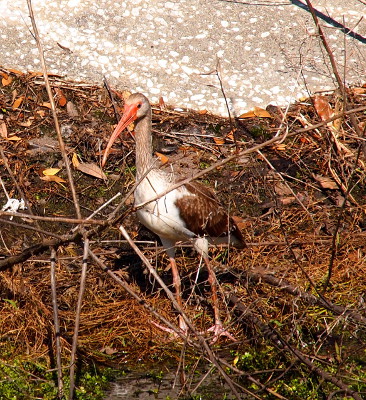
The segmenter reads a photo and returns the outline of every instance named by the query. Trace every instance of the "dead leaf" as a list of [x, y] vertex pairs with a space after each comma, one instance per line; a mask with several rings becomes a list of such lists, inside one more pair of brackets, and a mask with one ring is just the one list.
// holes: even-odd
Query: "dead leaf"
[[7, 73], [3, 72], [0, 71], [0, 75], [2, 76], [2, 85], [5, 86], [9, 85], [12, 82], [13, 78], [9, 75]]
[[169, 160], [169, 159], [166, 155], [156, 152], [155, 151], [155, 155], [158, 157], [162, 164], [166, 164]]
[[21, 105], [24, 99], [24, 96], [21, 96], [19, 97], [13, 102], [12, 109], [15, 110]]
[[9, 137], [7, 137], [7, 140], [12, 141], [18, 141], [22, 140], [21, 138], [15, 135]]
[[132, 92], [127, 90], [123, 90], [121, 94], [117, 92], [120, 99], [121, 97], [124, 101], [128, 99], [132, 93]]
[[62, 45], [58, 42], [56, 42], [59, 47], [63, 50], [69, 53], [73, 53], [72, 52], [68, 47]]
[[35, 156], [39, 154], [46, 153], [54, 152], [58, 151], [59, 145], [58, 141], [46, 135], [42, 137], [38, 138], [32, 138], [28, 140], [29, 149], [26, 152], [32, 156]]
[[322, 188], [327, 189], [336, 190], [339, 188], [337, 184], [332, 178], [319, 175], [314, 175], [315, 180], [320, 184]]
[[42, 173], [46, 176], [50, 176], [55, 175], [61, 170], [58, 168], [49, 168], [42, 171]]
[[45, 102], [40, 105], [43, 107], [45, 107], [51, 109], [51, 104], [49, 102]]
[[109, 346], [106, 346], [101, 349], [100, 350], [101, 353], [105, 353], [106, 355], [110, 355], [114, 354], [118, 352], [118, 350]]
[[232, 130], [226, 135], [226, 139], [230, 140], [234, 142], [235, 140], [234, 136], [234, 132], [237, 130], [235, 129], [236, 130]]
[[159, 106], [161, 110], [165, 110], [166, 109], [166, 105], [164, 101], [163, 97], [159, 97]]
[[266, 110], [259, 107], [254, 107], [254, 109], [242, 114], [238, 117], [239, 119], [252, 118], [256, 117], [265, 118], [272, 118], [271, 114], [267, 111]]
[[23, 122], [19, 122], [18, 125], [24, 127], [28, 127], [32, 125], [34, 118], [35, 117], [30, 117], [27, 121]]
[[284, 151], [286, 149], [287, 145], [285, 143], [282, 143], [278, 144], [272, 147], [276, 150], [279, 151]]
[[80, 164], [78, 158], [77, 154], [75, 153], [73, 153], [72, 158], [72, 163], [74, 167], [74, 168], [78, 168], [79, 164]]
[[289, 196], [291, 197], [281, 198], [280, 201], [282, 205], [289, 205], [295, 202], [296, 200], [297, 199], [293, 196]]
[[66, 109], [68, 114], [71, 118], [75, 118], [79, 116], [79, 113], [75, 105], [72, 101], [68, 101], [66, 105]]
[[63, 178], [59, 177], [56, 175], [47, 175], [43, 177], [40, 177], [41, 180], [48, 182], [64, 183], [66, 182]]
[[29, 71], [29, 74], [30, 78], [39, 76], [43, 76], [43, 72], [39, 71]]
[[46, 115], [46, 111], [41, 109], [39, 110], [38, 111], [37, 109], [36, 114], [42, 117], [44, 117]]
[[0, 121], [0, 136], [3, 138], [7, 138], [8, 136], [7, 127], [5, 122], [4, 121]]
[[309, 139], [304, 136], [301, 136], [303, 137], [299, 137], [301, 138], [299, 139], [301, 143], [306, 144], [311, 143]]
[[221, 145], [225, 143], [225, 139], [221, 137], [215, 137], [213, 138], [215, 143], [219, 145]]
[[242, 114], [238, 117], [239, 119], [252, 118], [256, 116], [254, 112], [254, 110], [250, 110], [252, 111], [249, 111], [245, 113]]
[[366, 93], [366, 88], [364, 87], [356, 87], [351, 90], [357, 95], [361, 95]]
[[[43, 72], [39, 71], [29, 71], [28, 74], [29, 79], [32, 79], [34, 77], [43, 76], [44, 74]], [[46, 74], [50, 77], [59, 77], [62, 75], [51, 73], [50, 72]]]
[[14, 102], [17, 96], [17, 90], [15, 89], [13, 90], [12, 91], [12, 99], [11, 103], [15, 103]]
[[342, 195], [338, 194], [340, 195], [337, 195], [335, 198], [336, 206], [338, 207], [342, 207], [345, 199]]
[[328, 120], [329, 119], [334, 116], [334, 112], [328, 101], [326, 97], [324, 96], [319, 95], [314, 97], [314, 106], [317, 113], [322, 121]]
[[19, 75], [24, 75], [24, 72], [14, 69], [10, 68], [9, 70], [8, 68], [8, 71], [14, 74]]
[[256, 116], [262, 118], [272, 118], [271, 114], [267, 111], [266, 110], [259, 107], [255, 107], [254, 110], [255, 117]]
[[230, 177], [234, 178], [240, 175], [241, 173], [242, 175], [242, 171], [231, 171], [230, 173]]
[[84, 173], [95, 177], [101, 179], [105, 180], [108, 178], [107, 177], [104, 173], [99, 166], [93, 163], [79, 163], [77, 167], [76, 168], [80, 171]]
[[67, 99], [63, 93], [63, 91], [59, 88], [55, 88], [55, 90], [57, 98], [58, 104], [62, 107], [64, 107], [67, 103]]
[[200, 109], [198, 113], [201, 115], [203, 115], [207, 114], [208, 111], [205, 109], [201, 110]]
[[245, 228], [247, 228], [247, 226], [246, 222], [243, 218], [236, 216], [232, 216], [232, 218], [235, 223], [239, 228], [241, 230]]
[[287, 196], [291, 194], [293, 194], [292, 193], [291, 189], [284, 183], [282, 182], [277, 182], [276, 184], [275, 182], [274, 188], [275, 192], [280, 196]]

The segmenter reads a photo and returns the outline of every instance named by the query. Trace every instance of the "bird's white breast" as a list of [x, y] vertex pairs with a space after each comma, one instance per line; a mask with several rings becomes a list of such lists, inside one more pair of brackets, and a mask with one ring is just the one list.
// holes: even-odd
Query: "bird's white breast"
[[[180, 216], [179, 210], [175, 204], [176, 200], [184, 196], [193, 195], [183, 186], [168, 193], [160, 198], [145, 205], [137, 211], [138, 218], [143, 225], [161, 237], [175, 241], [188, 239], [194, 237], [193, 233], [187, 229], [185, 223]], [[162, 171], [156, 170], [152, 170], [142, 181], [137, 187], [135, 191], [135, 205], [136, 207], [154, 198], [161, 193], [165, 192], [168, 188], [174, 184], [173, 178]]]

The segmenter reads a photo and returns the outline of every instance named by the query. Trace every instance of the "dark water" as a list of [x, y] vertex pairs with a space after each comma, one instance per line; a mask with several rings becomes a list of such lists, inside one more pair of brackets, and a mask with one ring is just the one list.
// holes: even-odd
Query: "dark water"
[[222, 382], [221, 378], [217, 373], [209, 374], [194, 372], [193, 377], [189, 376], [189, 372], [186, 373], [186, 378], [188, 382], [185, 387], [180, 383], [180, 379], [176, 377], [176, 374], [172, 372], [162, 373], [149, 374], [138, 372], [130, 372], [111, 383], [110, 389], [104, 400], [131, 400], [135, 399], [142, 400], [171, 400], [175, 399], [186, 400], [192, 399], [197, 400], [230, 400], [234, 398], [230, 393], [230, 391]]
[[138, 400], [149, 399], [166, 399], [168, 395], [172, 399], [177, 399], [180, 391], [179, 385], [174, 385], [175, 376], [171, 374], [165, 375], [163, 379], [160, 380], [155, 378], [150, 375], [138, 373], [130, 373], [125, 376], [118, 378], [116, 381], [111, 383], [110, 390], [105, 400], [140, 399]]

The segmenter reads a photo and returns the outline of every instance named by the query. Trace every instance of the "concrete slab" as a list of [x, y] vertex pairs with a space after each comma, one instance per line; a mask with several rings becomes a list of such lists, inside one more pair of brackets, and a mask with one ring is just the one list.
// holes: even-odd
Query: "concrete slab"
[[[198, 109], [206, 109], [213, 113], [228, 116], [216, 71], [219, 70], [225, 92], [233, 112], [237, 115], [255, 106], [264, 107], [270, 103], [284, 105], [311, 92], [335, 88], [335, 83], [327, 57], [320, 43], [310, 14], [305, 5], [305, 0], [170, 0], [136, 0], [130, 1], [98, 0], [79, 0], [57, 1], [33, 0], [33, 6], [44, 47], [49, 70], [70, 79], [101, 83], [104, 74], [113, 86], [142, 92], [155, 102], [162, 95], [167, 104]], [[338, 64], [341, 73], [349, 84], [363, 84], [366, 80], [366, 19], [366, 4], [360, 0], [314, 0], [313, 2]], [[32, 35], [26, 0], [0, 0], [0, 65], [25, 70], [41, 70], [39, 56]]]

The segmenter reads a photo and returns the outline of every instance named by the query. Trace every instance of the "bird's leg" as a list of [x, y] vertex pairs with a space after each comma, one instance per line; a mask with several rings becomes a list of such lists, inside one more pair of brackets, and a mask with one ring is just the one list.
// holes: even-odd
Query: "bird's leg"
[[[180, 308], [183, 309], [183, 303], [181, 293], [181, 281], [177, 266], [174, 257], [170, 257], [170, 268], [172, 269], [173, 283], [175, 290], [175, 294], [176, 300]], [[188, 328], [181, 314], [178, 318], [179, 323], [179, 327], [182, 333], [187, 336], [188, 332]], [[162, 330], [166, 332], [170, 333], [176, 336], [178, 336], [175, 331], [171, 329], [158, 324], [154, 322], [151, 322], [156, 326]]]
[[207, 330], [214, 333], [214, 337], [212, 343], [216, 342], [220, 336], [224, 336], [228, 337], [231, 341], [237, 341], [224, 327], [221, 321], [219, 311], [219, 303], [217, 293], [217, 281], [216, 276], [208, 257], [204, 257], [205, 264], [208, 270], [208, 280], [211, 286], [212, 296], [212, 300], [214, 311], [214, 321], [215, 319], [214, 325]]
[[[172, 256], [170, 259], [173, 279], [173, 284], [175, 288], [176, 299], [178, 304], [181, 309], [183, 309], [183, 303], [181, 293], [181, 281], [177, 266], [174, 258]], [[179, 317], [179, 326], [182, 331], [182, 332], [187, 333], [188, 329], [186, 324], [182, 316], [180, 314]]]

